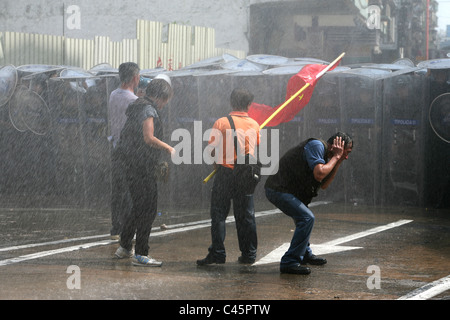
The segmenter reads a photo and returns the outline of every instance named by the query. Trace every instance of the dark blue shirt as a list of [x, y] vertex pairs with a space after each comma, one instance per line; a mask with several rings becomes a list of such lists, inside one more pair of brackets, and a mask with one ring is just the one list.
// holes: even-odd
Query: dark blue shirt
[[304, 155], [305, 159], [307, 162], [310, 169], [313, 170], [317, 164], [325, 164], [325, 150], [324, 146], [322, 142], [318, 140], [312, 140], [306, 144], [304, 150]]

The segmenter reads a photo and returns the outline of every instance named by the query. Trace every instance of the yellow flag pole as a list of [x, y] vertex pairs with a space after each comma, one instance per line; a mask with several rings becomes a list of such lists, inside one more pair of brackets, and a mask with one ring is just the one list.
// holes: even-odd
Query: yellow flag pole
[[316, 76], [316, 80], [317, 80], [321, 77], [327, 72], [345, 56], [345, 52], [344, 52], [331, 63], [323, 70]]
[[[263, 129], [276, 115], [280, 112], [291, 102], [297, 97], [310, 86], [310, 83], [307, 83], [296, 93], [290, 98], [286, 101], [270, 116], [266, 119], [260, 127], [260, 129]], [[302, 98], [301, 96], [300, 101]]]
[[[300, 95], [306, 89], [311, 85], [308, 83], [303, 87], [289, 99], [278, 108], [271, 116], [266, 119], [262, 125], [260, 125], [260, 129], [263, 129], [276, 115], [280, 112], [293, 100]], [[217, 170], [216, 168], [214, 171], [203, 180], [203, 183], [206, 183], [216, 174]]]
[[[291, 102], [296, 98], [310, 86], [310, 83], [306, 83], [303, 87], [287, 100], [270, 116], [260, 125], [260, 129], [262, 129], [279, 113]], [[345, 52], [344, 52], [323, 70], [317, 75], [316, 79], [319, 79], [321, 77], [328, 71], [338, 62], [339, 62], [345, 54]], [[217, 170], [216, 168], [214, 171], [203, 180], [203, 183], [206, 183], [216, 174]]]

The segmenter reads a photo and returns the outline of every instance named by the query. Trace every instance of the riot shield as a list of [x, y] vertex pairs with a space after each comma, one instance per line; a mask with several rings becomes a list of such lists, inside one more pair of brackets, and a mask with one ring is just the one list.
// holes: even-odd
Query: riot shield
[[15, 67], [11, 65], [5, 66], [0, 69], [0, 107], [5, 106], [11, 98], [15, 90], [18, 81], [18, 77], [17, 72]]
[[343, 72], [339, 76], [340, 83], [339, 98], [341, 107], [342, 125], [342, 130], [352, 136], [354, 143], [354, 149], [349, 158], [343, 165], [343, 170], [345, 186], [345, 201], [354, 205], [362, 204], [369, 205], [373, 205], [378, 202], [378, 189], [379, 165], [382, 160], [379, 149], [380, 145], [381, 91], [381, 87], [378, 77], [388, 72], [380, 69], [366, 69], [362, 68]]
[[423, 79], [413, 73], [406, 73], [384, 79], [383, 112], [382, 152], [383, 158], [382, 167], [381, 195], [383, 204], [410, 205], [423, 205], [423, 184], [425, 133], [424, 92]]

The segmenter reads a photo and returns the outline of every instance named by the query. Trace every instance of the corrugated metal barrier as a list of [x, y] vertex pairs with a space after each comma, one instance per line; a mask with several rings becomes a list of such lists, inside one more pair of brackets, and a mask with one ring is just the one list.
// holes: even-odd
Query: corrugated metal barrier
[[228, 53], [240, 58], [245, 58], [245, 51], [215, 48], [215, 30], [211, 28], [173, 24], [165, 25], [160, 22], [137, 20], [137, 39], [125, 39], [121, 41], [111, 41], [109, 37], [97, 36], [93, 39], [78, 39], [59, 36], [4, 31], [0, 33], [0, 65], [10, 64], [15, 66], [30, 64], [65, 65], [75, 66], [85, 69], [89, 69], [100, 63], [108, 63], [116, 69], [122, 62], [129, 61], [137, 62], [142, 69], [150, 69], [158, 67], [162, 67], [168, 70], [176, 70], [204, 59]]

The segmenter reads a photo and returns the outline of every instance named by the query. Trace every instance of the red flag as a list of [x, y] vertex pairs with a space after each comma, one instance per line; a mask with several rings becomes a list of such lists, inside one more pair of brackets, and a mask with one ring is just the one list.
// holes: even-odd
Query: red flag
[[[284, 107], [284, 109], [277, 114], [266, 126], [273, 127], [283, 123], [291, 121], [302, 108], [307, 105], [313, 93], [314, 88], [317, 82], [316, 76], [328, 66], [324, 65], [311, 64], [312, 65], [307, 65], [301, 69], [299, 73], [291, 77], [288, 83], [286, 91], [286, 101], [289, 99], [308, 83], [310, 84], [301, 94]], [[252, 103], [248, 111], [249, 116], [258, 122], [260, 125], [270, 117], [281, 105], [274, 108], [263, 104]], [[333, 70], [338, 64], [337, 62], [330, 70]]]

